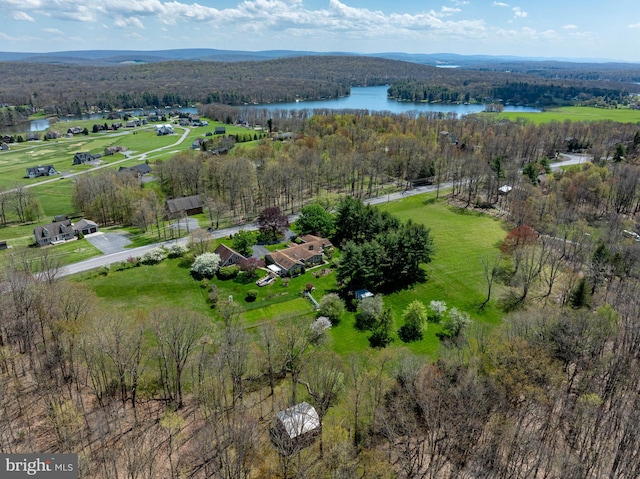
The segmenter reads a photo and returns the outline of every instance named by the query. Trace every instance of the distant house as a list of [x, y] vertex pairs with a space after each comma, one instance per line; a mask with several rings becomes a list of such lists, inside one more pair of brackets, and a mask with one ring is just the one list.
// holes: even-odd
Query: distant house
[[305, 402], [303, 402], [289, 408], [276, 413], [275, 424], [271, 431], [271, 438], [274, 445], [280, 454], [287, 456], [310, 446], [321, 435], [322, 427], [321, 421], [317, 412], [312, 406]]
[[10, 149], [7, 143], [2, 142], [1, 144], [0, 142], [0, 151], [6, 151]]
[[30, 167], [26, 168], [26, 176], [29, 178], [34, 178], [38, 177], [51, 176], [58, 173], [52, 165], [42, 166]]
[[86, 219], [82, 219], [75, 224], [74, 227], [76, 234], [86, 235], [98, 232], [98, 225], [94, 222]]
[[128, 149], [128, 148], [124, 146], [118, 145], [114, 145], [112, 146], [106, 147], [104, 151], [104, 156], [108, 156], [113, 155], [117, 153], [123, 153], [129, 150]]
[[200, 149], [205, 140], [200, 138], [196, 138], [193, 142], [191, 146], [191, 149], [196, 150]]
[[129, 172], [133, 174], [139, 178], [148, 174], [152, 171], [151, 167], [145, 163], [141, 163], [132, 167], [120, 167], [117, 173], [125, 172]]
[[183, 197], [171, 199], [166, 201], [166, 207], [167, 215], [171, 218], [177, 218], [185, 215], [189, 216], [190, 215], [199, 214], [203, 212], [203, 203], [201, 199], [197, 194], [193, 196]]
[[222, 126], [216, 126], [214, 130], [214, 134], [226, 134], [226, 127]]
[[70, 127], [69, 129], [68, 127], [67, 134], [77, 135], [83, 133], [83, 128], [77, 127]]
[[92, 155], [91, 153], [87, 152], [76, 152], [73, 159], [73, 164], [75, 165], [82, 164], [93, 161], [96, 159], [96, 155]]
[[134, 128], [137, 126], [139, 126], [137, 121], [135, 120], [130, 120], [126, 122], [125, 125], [126, 128]]
[[332, 246], [329, 240], [311, 235], [306, 235], [300, 238], [304, 243], [292, 245], [285, 249], [276, 251], [265, 255], [265, 263], [270, 270], [282, 276], [295, 276], [302, 273], [304, 268], [315, 265], [320, 264], [324, 261], [324, 249]]
[[74, 228], [70, 220], [63, 220], [65, 221], [56, 222], [43, 226], [38, 226], [34, 228], [34, 233], [35, 241], [38, 246], [43, 246], [62, 242], [73, 239], [75, 236]]
[[174, 132], [173, 126], [169, 124], [165, 124], [161, 125], [155, 125], [155, 130], [157, 135], [160, 136], [171, 134], [175, 133]]
[[55, 130], [48, 130], [45, 134], [45, 138], [48, 140], [57, 139], [61, 137], [62, 135], [59, 131]]
[[209, 151], [210, 154], [216, 156], [226, 155], [229, 151], [229, 149], [225, 147], [221, 147]]
[[219, 244], [215, 251], [220, 257], [220, 261], [219, 266], [223, 267], [237, 264], [246, 259], [245, 257], [231, 248], [223, 244]]

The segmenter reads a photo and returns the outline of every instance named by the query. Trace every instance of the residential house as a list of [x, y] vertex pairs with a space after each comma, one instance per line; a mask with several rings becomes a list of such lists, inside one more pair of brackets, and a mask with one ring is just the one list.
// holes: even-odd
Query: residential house
[[294, 244], [285, 249], [276, 251], [265, 255], [265, 262], [270, 270], [282, 276], [295, 276], [302, 273], [306, 267], [321, 264], [324, 260], [324, 249], [332, 246], [329, 240], [311, 235], [306, 235], [300, 238], [303, 244]]
[[63, 220], [65, 221], [56, 222], [43, 226], [38, 226], [34, 228], [35, 241], [38, 247], [62, 242], [69, 240], [74, 239], [75, 233], [71, 220]]
[[245, 257], [231, 248], [223, 244], [219, 244], [214, 252], [220, 256], [220, 262], [219, 266], [222, 267], [228, 266], [235, 265], [246, 259]]
[[98, 232], [98, 227], [97, 223], [87, 219], [82, 219], [74, 225], [75, 232], [79, 235], [79, 234], [86, 235]]
[[174, 132], [173, 126], [169, 124], [165, 124], [161, 125], [155, 125], [155, 129], [157, 136], [161, 136], [169, 134], [173, 134]]
[[104, 156], [108, 156], [113, 155], [117, 153], [123, 153], [129, 150], [126, 146], [114, 145], [112, 146], [106, 147], [104, 151]]
[[47, 176], [52, 176], [58, 173], [52, 165], [42, 166], [30, 167], [26, 168], [26, 176], [29, 178], [33, 178]]
[[171, 199], [166, 201], [166, 209], [168, 217], [173, 218], [178, 218], [185, 215], [189, 216], [190, 215], [199, 214], [203, 212], [203, 203], [201, 199], [198, 195], [193, 195], [195, 196], [182, 197]]
[[125, 172], [129, 172], [133, 174], [138, 178], [140, 178], [148, 174], [152, 171], [151, 167], [145, 163], [141, 163], [132, 167], [120, 167], [117, 173]]
[[0, 151], [8, 151], [10, 149], [7, 143], [2, 142], [1, 144], [0, 142]]
[[200, 149], [203, 144], [205, 140], [201, 138], [196, 138], [193, 142], [191, 146], [191, 149], [196, 150]]
[[274, 445], [280, 454], [287, 456], [312, 445], [322, 432], [322, 426], [320, 418], [316, 410], [309, 403], [303, 402], [276, 413], [275, 424], [271, 431], [271, 438]]
[[79, 127], [70, 127], [69, 129], [68, 127], [67, 134], [77, 135], [83, 133], [83, 128]]
[[45, 134], [45, 138], [48, 140], [57, 139], [61, 137], [62, 135], [59, 131], [55, 130], [48, 130]]
[[76, 152], [73, 159], [73, 164], [75, 165], [82, 164], [93, 161], [96, 159], [96, 155], [92, 155], [91, 153], [87, 152]]
[[216, 126], [214, 130], [214, 134], [218, 135], [219, 134], [226, 134], [226, 127], [222, 126]]

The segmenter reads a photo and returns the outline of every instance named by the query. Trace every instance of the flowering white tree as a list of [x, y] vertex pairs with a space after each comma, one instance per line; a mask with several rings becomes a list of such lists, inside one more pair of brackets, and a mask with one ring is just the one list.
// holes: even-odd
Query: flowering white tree
[[471, 321], [469, 314], [463, 311], [458, 310], [458, 309], [454, 307], [450, 309], [447, 317], [443, 323], [443, 330], [447, 336], [451, 337], [455, 337], [459, 335], [462, 331], [470, 325]]
[[197, 256], [191, 268], [191, 271], [194, 276], [201, 278], [212, 278], [215, 274], [219, 267], [220, 261], [220, 256], [216, 253], [208, 253], [208, 252]]
[[447, 310], [447, 306], [445, 302], [440, 300], [432, 300], [429, 305], [429, 309], [434, 312], [435, 319], [438, 323], [444, 314]]
[[182, 256], [188, 251], [188, 247], [184, 245], [177, 243], [172, 243], [168, 248], [168, 257], [171, 258], [177, 258]]

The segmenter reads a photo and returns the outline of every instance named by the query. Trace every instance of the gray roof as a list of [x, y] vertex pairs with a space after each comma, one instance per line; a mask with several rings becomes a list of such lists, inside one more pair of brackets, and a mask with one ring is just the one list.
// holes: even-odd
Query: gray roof
[[276, 413], [276, 417], [279, 422], [284, 428], [290, 439], [293, 439], [306, 433], [318, 429], [321, 425], [319, 416], [315, 409], [306, 402], [302, 402], [285, 410]]

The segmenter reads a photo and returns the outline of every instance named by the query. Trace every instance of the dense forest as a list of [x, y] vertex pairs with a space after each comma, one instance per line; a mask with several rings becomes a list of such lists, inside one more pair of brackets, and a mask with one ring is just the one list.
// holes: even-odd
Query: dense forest
[[[258, 104], [341, 97], [348, 94], [352, 86], [382, 85], [391, 84], [391, 96], [402, 100], [415, 101], [496, 101], [535, 105], [570, 104], [595, 97], [623, 103], [635, 84], [598, 76], [544, 78], [540, 73], [454, 69], [446, 69], [413, 63], [368, 57], [342, 56], [312, 56], [258, 61], [228, 62], [166, 62], [113, 66], [90, 66], [5, 62], [0, 69], [0, 104], [24, 106], [51, 115], [78, 114], [91, 111], [195, 104], [225, 104], [229, 105]], [[12, 110], [0, 109], [0, 125], [8, 126], [17, 120]], [[628, 72], [623, 79], [633, 79]]]
[[[489, 330], [463, 319], [444, 337], [437, 360], [385, 348], [392, 319], [381, 304], [360, 305], [359, 317], [370, 318], [377, 348], [365, 354], [339, 356], [326, 347], [322, 324], [311, 319], [280, 314], [254, 329], [241, 322], [233, 302], [217, 298], [215, 326], [207, 316], [181, 309], [159, 308], [114, 314], [87, 285], [61, 278], [53, 255], [15, 254], [3, 273], [0, 315], [0, 451], [14, 452], [30, 449], [80, 453], [81, 477], [356, 478], [634, 478], [639, 477], [640, 350], [640, 245], [624, 232], [640, 229], [640, 126], [607, 122], [535, 124], [494, 120], [491, 116], [399, 115], [323, 111], [309, 117], [272, 117], [276, 132], [285, 124], [293, 136], [285, 141], [262, 140], [254, 149], [236, 145], [228, 156], [215, 156], [207, 151], [185, 152], [153, 165], [158, 187], [142, 187], [132, 178], [107, 171], [78, 177], [73, 199], [78, 209], [104, 224], [133, 224], [153, 230], [165, 197], [198, 194], [205, 200], [213, 227], [218, 215], [229, 215], [238, 223], [255, 220], [267, 207], [296, 213], [313, 200], [336, 222], [331, 238], [346, 251], [337, 271], [342, 285], [385, 287], [371, 259], [382, 256], [393, 268], [393, 252], [412, 250], [410, 238], [430, 239], [425, 229], [364, 207], [357, 199], [376, 196], [391, 186], [402, 189], [428, 183], [442, 188], [453, 208], [499, 214], [510, 227], [498, 256], [483, 263], [490, 300], [493, 281], [508, 285], [510, 294], [498, 302], [504, 313], [504, 323]], [[284, 451], [270, 432], [273, 414], [305, 397], [324, 420], [322, 438], [310, 447]], [[558, 153], [587, 153], [594, 161], [565, 171], [549, 168]], [[242, 111], [211, 105], [211, 114], [243, 115]], [[431, 259], [426, 250], [407, 274], [417, 278], [416, 266]], [[425, 316], [423, 311], [408, 306], [404, 318]], [[30, 274], [36, 264], [49, 274]], [[499, 188], [505, 184], [513, 188], [505, 196]], [[195, 239], [192, 249], [203, 248], [203, 242]]]

